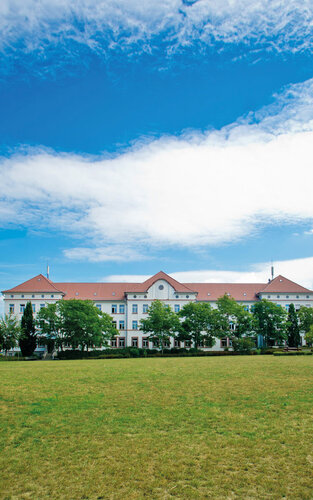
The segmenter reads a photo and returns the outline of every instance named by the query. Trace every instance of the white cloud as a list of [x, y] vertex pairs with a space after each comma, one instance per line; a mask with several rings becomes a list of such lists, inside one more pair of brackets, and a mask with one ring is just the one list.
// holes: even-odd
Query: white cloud
[[120, 245], [110, 245], [112, 246], [97, 247], [99, 248], [78, 247], [70, 249], [67, 249], [63, 252], [68, 259], [75, 260], [95, 262], [114, 262], [141, 261], [147, 259], [146, 255], [140, 253], [134, 249], [126, 246]]
[[118, 260], [125, 260], [143, 258], [142, 245], [158, 246], [173, 245], [200, 247], [230, 242], [247, 237], [264, 225], [297, 222], [313, 223], [312, 170], [313, 144], [313, 80], [288, 88], [277, 100], [276, 104], [220, 130], [202, 134], [196, 132], [179, 138], [166, 137], [146, 143], [141, 142], [115, 158], [91, 158], [75, 155], [41, 151], [18, 154], [2, 161], [0, 193], [1, 198], [0, 221], [3, 226], [10, 224], [38, 229], [52, 228], [90, 239], [90, 248], [97, 248], [92, 254], [88, 246], [65, 251], [69, 258], [95, 260]]
[[[154, 50], [155, 45], [154, 38], [160, 36], [166, 41], [168, 53], [192, 45], [204, 46], [219, 43], [241, 43], [248, 50], [256, 51], [261, 45], [268, 51], [286, 51], [295, 52], [312, 49], [313, 33], [313, 6], [311, 0], [225, 0], [212, 1], [202, 0], [191, 2], [180, 0], [167, 0], [159, 2], [151, 0], [82, 0], [75, 2], [68, 0], [2, 0], [0, 7], [0, 48], [16, 56], [15, 48], [24, 53], [35, 53], [43, 62], [47, 56], [47, 52], [55, 47], [64, 47], [64, 57], [77, 57], [77, 44], [98, 53], [106, 53], [110, 51], [126, 51], [131, 53], [135, 50], [150, 52]], [[70, 49], [70, 44], [76, 44], [75, 48]]]
[[[184, 283], [266, 283], [271, 276], [271, 267], [272, 263], [267, 262], [249, 265], [247, 271], [217, 270], [205, 270], [187, 271], [167, 273], [172, 277], [178, 281]], [[309, 289], [313, 289], [313, 256], [308, 258], [287, 260], [274, 262], [274, 268], [275, 276], [280, 274], [293, 281]], [[151, 276], [146, 275], [111, 275], [105, 277], [99, 281], [108, 282], [143, 282]]]

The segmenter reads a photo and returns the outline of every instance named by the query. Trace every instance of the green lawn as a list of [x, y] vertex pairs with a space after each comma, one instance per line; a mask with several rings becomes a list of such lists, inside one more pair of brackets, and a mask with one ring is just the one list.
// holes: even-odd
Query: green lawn
[[1, 432], [0, 443], [0, 499], [121, 499], [162, 498], [195, 499], [199, 498], [218, 499], [313, 499], [313, 358], [309, 357], [242, 356], [238, 357], [59, 361], [35, 362], [0, 362], [0, 415]]

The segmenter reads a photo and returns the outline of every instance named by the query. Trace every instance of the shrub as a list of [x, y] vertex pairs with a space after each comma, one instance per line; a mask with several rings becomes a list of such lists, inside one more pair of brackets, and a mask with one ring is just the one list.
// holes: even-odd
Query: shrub
[[248, 338], [241, 338], [239, 339], [233, 339], [232, 341], [232, 345], [235, 352], [250, 353], [251, 351], [255, 349], [255, 343], [252, 339]]

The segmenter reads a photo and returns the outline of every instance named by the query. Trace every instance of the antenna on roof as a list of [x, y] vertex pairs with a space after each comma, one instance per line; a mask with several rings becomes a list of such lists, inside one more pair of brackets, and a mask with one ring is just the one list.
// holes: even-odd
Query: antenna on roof
[[48, 280], [49, 278], [49, 265], [47, 262], [47, 271], [46, 276]]
[[272, 264], [271, 269], [271, 278], [273, 281], [274, 277], [274, 267]]

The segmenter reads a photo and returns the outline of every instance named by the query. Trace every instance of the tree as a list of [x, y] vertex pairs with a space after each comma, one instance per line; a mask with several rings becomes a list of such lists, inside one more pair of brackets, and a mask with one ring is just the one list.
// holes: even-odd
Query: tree
[[165, 343], [179, 331], [180, 323], [177, 314], [172, 311], [169, 306], [164, 304], [159, 300], [155, 300], [149, 308], [148, 315], [146, 319], [141, 320], [140, 324], [140, 328], [144, 333], [149, 334], [149, 339], [160, 344], [162, 353], [163, 353]]
[[7, 355], [7, 351], [15, 347], [17, 343], [20, 333], [20, 326], [19, 322], [15, 316], [6, 314], [4, 317], [0, 319], [0, 351], [4, 350]]
[[288, 312], [287, 327], [288, 342], [288, 346], [293, 347], [297, 347], [301, 344], [300, 331], [297, 314], [295, 310], [294, 304], [290, 304]]
[[304, 333], [309, 331], [311, 326], [313, 325], [313, 308], [302, 306], [301, 306], [299, 311], [298, 312], [300, 331]]
[[304, 337], [305, 340], [308, 347], [312, 347], [313, 343], [313, 325], [311, 325], [309, 329], [306, 333]]
[[[245, 310], [243, 305], [237, 303], [235, 299], [225, 295], [217, 299], [217, 307], [220, 318], [217, 323], [218, 331], [217, 335], [221, 337], [226, 336], [238, 338], [255, 334], [255, 324], [253, 315], [248, 311]], [[233, 323], [235, 325], [235, 329], [230, 328]]]
[[41, 308], [37, 315], [37, 326], [40, 331], [40, 342], [46, 345], [49, 353], [53, 352], [56, 345], [62, 348], [62, 344], [63, 340], [61, 336], [60, 327], [60, 321], [59, 317], [57, 313], [57, 303], [46, 304], [46, 307]]
[[72, 299], [59, 301], [57, 307], [57, 311], [59, 318], [59, 328], [64, 342], [71, 345], [75, 348], [80, 346], [82, 351], [93, 346], [100, 347], [107, 344], [107, 340], [118, 334], [113, 324], [112, 319], [109, 315], [98, 310], [91, 300], [84, 300]]
[[273, 345], [277, 342], [281, 342], [286, 339], [286, 311], [279, 305], [265, 299], [262, 299], [254, 305], [253, 315], [255, 319], [255, 324], [256, 332], [264, 338], [265, 345]]
[[194, 347], [197, 351], [199, 345], [205, 342], [208, 347], [212, 347], [215, 343], [214, 336], [214, 331], [212, 328], [212, 309], [209, 303], [191, 302], [184, 305], [182, 309], [179, 311], [178, 315], [182, 320], [179, 331], [178, 337], [182, 340], [189, 340], [193, 341]]
[[19, 340], [19, 344], [22, 354], [24, 357], [32, 355], [36, 348], [37, 340], [35, 321], [33, 315], [33, 311], [31, 302], [27, 302], [21, 321], [21, 334]]

